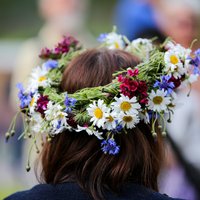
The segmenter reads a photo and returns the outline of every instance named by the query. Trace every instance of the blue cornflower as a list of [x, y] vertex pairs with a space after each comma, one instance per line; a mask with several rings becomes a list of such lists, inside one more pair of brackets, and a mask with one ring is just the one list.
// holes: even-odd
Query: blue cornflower
[[123, 128], [124, 127], [120, 124], [118, 124], [116, 128], [117, 132], [120, 132]]
[[101, 42], [105, 42], [105, 40], [108, 34], [106, 33], [102, 33], [102, 35], [101, 33], [97, 39], [97, 41], [103, 43]]
[[43, 65], [46, 69], [55, 69], [58, 65], [58, 61], [54, 60], [50, 60], [46, 61]]
[[20, 101], [20, 106], [22, 109], [28, 106], [30, 103], [32, 99], [32, 97], [30, 93], [29, 94], [25, 94], [25, 91], [23, 87], [22, 83], [18, 83], [17, 86], [18, 90], [19, 88], [18, 97]]
[[58, 119], [58, 123], [56, 127], [58, 129], [60, 129], [61, 125], [61, 122], [63, 121], [59, 120]]
[[196, 74], [200, 74], [200, 68], [199, 70], [200, 62], [200, 49], [197, 49], [194, 54], [195, 55], [194, 58], [191, 58], [190, 63], [191, 64], [194, 66], [193, 73]]
[[106, 155], [107, 153], [111, 155], [115, 155], [119, 153], [120, 147], [118, 146], [117, 145], [114, 139], [110, 138], [112, 139], [104, 140], [103, 140], [102, 144], [101, 142], [102, 150]]
[[166, 76], [162, 76], [161, 79], [161, 81], [159, 81], [157, 80], [154, 85], [153, 87], [157, 88], [155, 87], [157, 87], [161, 90], [163, 89], [167, 91], [168, 94], [171, 94], [175, 86], [174, 83], [169, 81], [171, 77], [172, 76], [167, 75]]
[[160, 117], [160, 115], [159, 114], [154, 112], [155, 111], [148, 111], [149, 119], [150, 121], [153, 117], [153, 119], [159, 119]]
[[67, 96], [69, 95], [66, 95], [65, 102], [64, 103], [66, 107], [65, 111], [67, 112], [71, 112], [72, 108], [73, 107], [74, 107], [77, 101], [75, 98], [71, 98]]

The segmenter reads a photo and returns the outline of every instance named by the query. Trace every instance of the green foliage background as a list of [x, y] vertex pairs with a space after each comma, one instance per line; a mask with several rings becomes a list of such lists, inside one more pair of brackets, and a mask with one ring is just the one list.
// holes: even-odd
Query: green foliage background
[[[41, 26], [43, 22], [39, 16], [37, 6], [37, 0], [0, 0], [0, 38], [12, 39], [21, 38], [27, 38], [35, 35]], [[112, 21], [113, 11], [116, 0], [90, 0], [90, 7], [89, 9], [87, 25], [90, 31], [96, 35], [98, 35], [100, 32], [109, 31], [112, 26]]]

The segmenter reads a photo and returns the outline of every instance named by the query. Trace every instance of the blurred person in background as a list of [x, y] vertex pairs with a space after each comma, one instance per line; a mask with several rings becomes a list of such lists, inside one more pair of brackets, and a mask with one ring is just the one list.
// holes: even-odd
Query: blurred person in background
[[120, 33], [126, 35], [130, 41], [139, 37], [145, 38], [149, 38], [157, 36], [158, 37], [160, 42], [163, 42], [165, 38], [161, 32], [160, 31], [156, 21], [157, 5], [159, 2], [159, 0], [118, 0], [118, 2], [115, 9], [114, 20], [114, 21], [118, 28]]
[[[22, 82], [26, 83], [26, 79], [31, 72], [32, 68], [40, 64], [40, 59], [38, 53], [42, 48], [47, 46], [51, 48], [65, 35], [72, 35], [82, 42], [85, 47], [90, 47], [95, 46], [96, 41], [93, 37], [87, 30], [85, 27], [85, 23], [87, 15], [86, 13], [89, 5], [88, 0], [39, 0], [38, 3], [39, 8], [39, 12], [41, 16], [44, 20], [44, 25], [41, 29], [36, 37], [29, 39], [25, 41], [18, 55], [12, 76], [12, 83], [10, 99], [14, 109], [16, 109], [18, 104], [16, 99], [18, 91], [16, 87], [16, 83]], [[31, 185], [35, 183], [36, 181], [33, 171], [25, 175], [25, 184]], [[19, 143], [11, 148], [19, 148]], [[20, 154], [16, 157], [20, 162]], [[22, 157], [27, 158], [27, 154]], [[23, 160], [23, 166], [26, 160]], [[18, 128], [19, 132], [23, 132]], [[32, 157], [35, 158], [34, 154]], [[15, 135], [20, 135], [19, 133]], [[26, 144], [24, 148], [26, 149]], [[24, 168], [21, 169], [24, 171]]]
[[[200, 94], [200, 87], [199, 89], [200, 82], [199, 81], [193, 85], [193, 90], [190, 97], [183, 96], [189, 92], [187, 88], [183, 88], [179, 93], [177, 100], [179, 102], [180, 106], [176, 108], [172, 121], [174, 122], [168, 124], [169, 140], [170, 145], [169, 148], [169, 158], [161, 174], [161, 183], [160, 190], [178, 198], [184, 198], [192, 200], [200, 199], [200, 148], [200, 108], [199, 104]], [[172, 38], [176, 42], [185, 47], [189, 47], [194, 39], [198, 37], [198, 25], [200, 2], [195, 0], [191, 1], [185, 0], [161, 0], [159, 6], [159, 14], [157, 18], [157, 22], [160, 29], [163, 34]], [[195, 47], [199, 47], [198, 43]], [[182, 106], [184, 102], [185, 106]]]
[[167, 37], [171, 37], [172, 39], [178, 43], [179, 43], [185, 47], [189, 47], [193, 40], [197, 37], [197, 33], [198, 19], [199, 12], [198, 8], [200, 8], [199, 2], [196, 0], [160, 0], [160, 3], [158, 4], [156, 20], [159, 28], [162, 33]]

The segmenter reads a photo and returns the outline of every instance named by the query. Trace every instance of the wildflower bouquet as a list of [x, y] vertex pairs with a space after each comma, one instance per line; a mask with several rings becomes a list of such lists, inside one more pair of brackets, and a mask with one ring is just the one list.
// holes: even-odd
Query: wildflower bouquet
[[[18, 84], [20, 105], [20, 111], [24, 114], [25, 122], [25, 128], [24, 132], [20, 137], [31, 137], [38, 150], [37, 143], [38, 138], [50, 140], [56, 135], [61, 133], [66, 130], [78, 132], [83, 131], [89, 135], [94, 135], [101, 141], [101, 148], [104, 153], [112, 155], [118, 154], [120, 150], [120, 146], [115, 142], [115, 135], [119, 133], [126, 133], [128, 129], [134, 129], [141, 120], [152, 125], [152, 134], [156, 136], [155, 123], [160, 119], [164, 135], [165, 133], [165, 118], [167, 117], [169, 121], [176, 105], [176, 89], [184, 84], [190, 86], [192, 82], [196, 80], [199, 74], [200, 56], [200, 50], [192, 53], [190, 49], [186, 49], [180, 45], [168, 40], [163, 44], [159, 46], [155, 46], [151, 40], [141, 39], [130, 41], [124, 36], [120, 35], [114, 31], [110, 33], [100, 35], [101, 46], [111, 49], [122, 49], [138, 56], [141, 60], [140, 64], [126, 70], [119, 71], [113, 74], [113, 82], [107, 85], [91, 88], [85, 88], [72, 94], [69, 94], [60, 90], [60, 83], [63, 71], [74, 57], [80, 54], [84, 51], [77, 40], [72, 37], [65, 37], [63, 41], [57, 45], [55, 49], [43, 49], [39, 56], [46, 61], [41, 67], [37, 67], [32, 71], [27, 88], [23, 88], [22, 84]], [[9, 138], [12, 134], [14, 129], [14, 121], [5, 137]]]

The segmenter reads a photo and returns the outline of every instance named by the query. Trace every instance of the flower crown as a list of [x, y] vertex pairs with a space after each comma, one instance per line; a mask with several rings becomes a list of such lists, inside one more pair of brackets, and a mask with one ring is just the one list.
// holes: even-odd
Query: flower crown
[[[125, 36], [119, 35], [114, 31], [107, 34], [101, 34], [99, 38], [101, 45], [109, 49], [121, 49], [136, 55], [141, 59], [141, 63], [137, 65], [134, 69], [130, 68], [116, 72], [113, 80], [110, 84], [103, 86], [82, 89], [72, 94], [60, 91], [60, 84], [62, 75], [69, 62], [75, 57], [85, 51], [73, 37], [64, 37], [63, 41], [53, 49], [44, 48], [41, 52], [40, 57], [45, 60], [41, 67], [34, 68], [29, 79], [28, 86], [25, 90], [21, 84], [18, 84], [19, 92], [18, 96], [20, 101], [20, 110], [24, 115], [25, 130], [19, 138], [23, 137], [26, 138], [31, 137], [36, 148], [39, 151], [37, 144], [39, 138], [50, 140], [56, 135], [61, 133], [65, 130], [79, 132], [83, 131], [89, 135], [95, 135], [101, 142], [101, 148], [104, 153], [114, 155], [119, 153], [120, 147], [115, 140], [115, 135], [119, 133], [126, 133], [128, 129], [134, 129], [140, 121], [152, 125], [152, 134], [156, 136], [155, 125], [156, 121], [161, 121], [162, 126], [159, 126], [165, 135], [165, 118], [168, 117], [169, 122], [176, 103], [176, 89], [184, 84], [189, 85], [196, 80], [199, 74], [200, 56], [200, 49], [192, 54], [190, 49], [186, 49], [180, 45], [168, 40], [163, 44], [159, 46], [154, 45], [152, 40], [144, 39], [137, 39], [130, 42]], [[14, 132], [14, 120], [6, 136], [8, 139]]]

